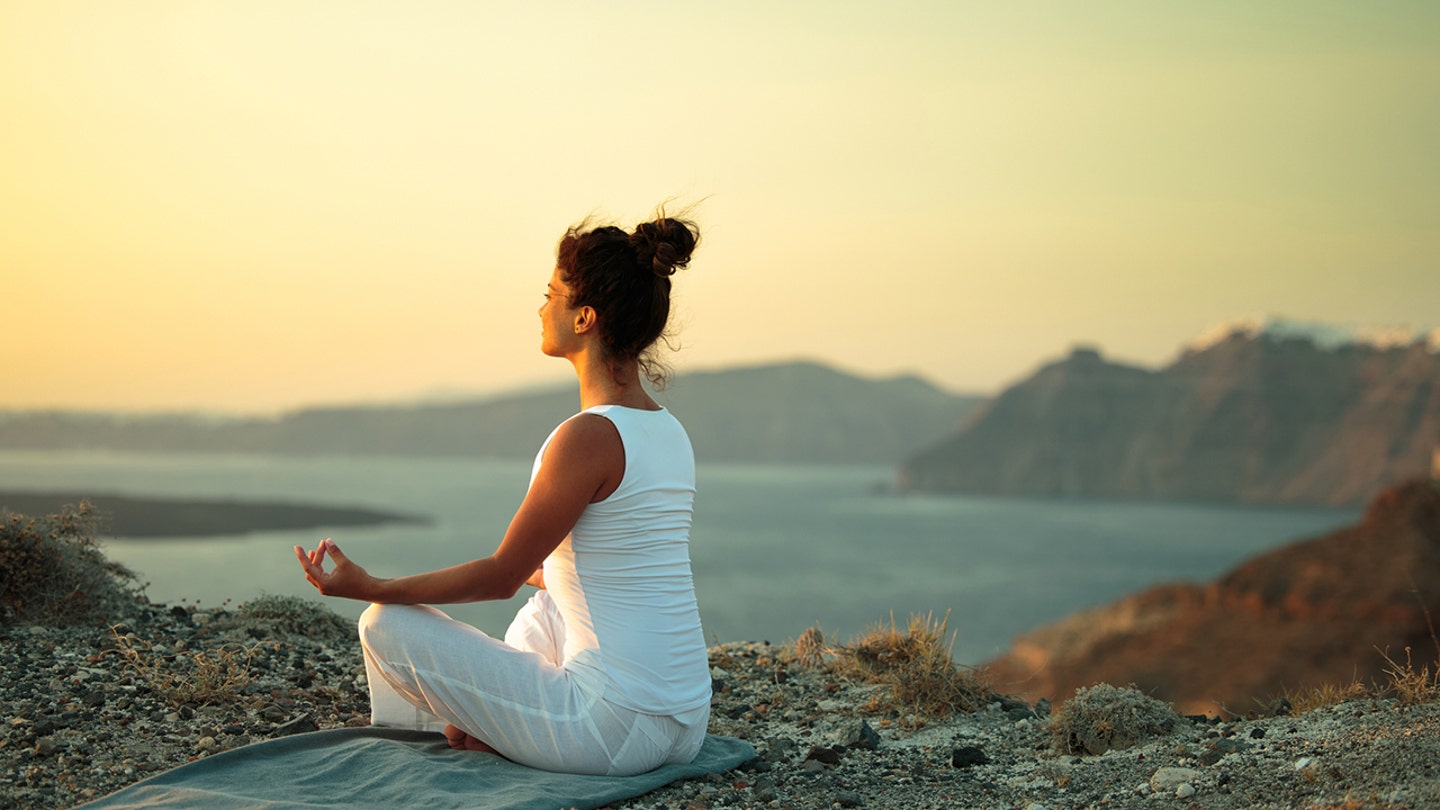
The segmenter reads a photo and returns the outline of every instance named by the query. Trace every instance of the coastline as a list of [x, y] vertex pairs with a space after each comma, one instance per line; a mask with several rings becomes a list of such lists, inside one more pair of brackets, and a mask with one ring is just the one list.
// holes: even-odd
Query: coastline
[[353, 507], [287, 502], [164, 498], [142, 497], [104, 493], [86, 494], [72, 492], [0, 490], [0, 510], [33, 516], [57, 513], [67, 506], [74, 508], [84, 501], [90, 502], [107, 538], [133, 538], [162, 539], [227, 537], [257, 532], [334, 527], [355, 527], [391, 524], [428, 524], [430, 519], [425, 517]]
[[[1020, 807], [1039, 808], [1194, 806], [1213, 808], [1270, 807], [1440, 807], [1440, 705], [1365, 696], [1302, 714], [1222, 721], [1212, 718], [1184, 718], [1167, 733], [1098, 755], [1061, 754], [1054, 749], [1047, 706], [992, 695], [981, 709], [912, 727], [914, 718], [869, 708], [878, 688], [802, 662], [789, 646], [733, 641], [710, 648], [714, 694], [710, 731], [747, 739], [760, 755], [734, 772], [684, 781], [618, 804], [614, 808], [832, 808]], [[22, 624], [0, 628], [0, 704], [7, 708], [0, 734], [0, 805], [22, 808], [71, 807], [172, 767], [254, 741], [307, 731], [368, 724], [364, 671], [353, 626], [316, 603], [289, 599], [261, 604], [262, 596], [247, 607], [137, 604], [109, 628], [51, 628]], [[168, 667], [196, 682], [196, 656], [230, 665], [249, 682], [223, 684], [224, 666], [213, 667], [208, 680], [219, 691], [176, 704], [157, 685]]]

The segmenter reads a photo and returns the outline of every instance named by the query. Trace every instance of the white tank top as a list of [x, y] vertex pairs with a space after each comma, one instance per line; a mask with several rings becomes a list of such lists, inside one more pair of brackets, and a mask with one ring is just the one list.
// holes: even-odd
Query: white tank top
[[[545, 585], [565, 620], [565, 668], [582, 688], [622, 707], [647, 714], [672, 715], [704, 706], [711, 698], [708, 658], [696, 600], [688, 550], [695, 486], [694, 452], [682, 426], [667, 410], [649, 411], [604, 404], [582, 411], [609, 419], [620, 435], [626, 460], [621, 483], [605, 500], [588, 504], [567, 538], [543, 562]], [[538, 453], [533, 470], [538, 472], [554, 431]]]

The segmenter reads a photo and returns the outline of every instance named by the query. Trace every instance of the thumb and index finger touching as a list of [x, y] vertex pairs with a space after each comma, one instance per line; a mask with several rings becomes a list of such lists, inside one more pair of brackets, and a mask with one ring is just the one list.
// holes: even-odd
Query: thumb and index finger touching
[[315, 569], [323, 572], [323, 562], [327, 553], [337, 563], [348, 562], [348, 558], [343, 553], [332, 538], [326, 538], [319, 543], [314, 551], [310, 552], [299, 546], [294, 547], [295, 552], [302, 565], [308, 571]]

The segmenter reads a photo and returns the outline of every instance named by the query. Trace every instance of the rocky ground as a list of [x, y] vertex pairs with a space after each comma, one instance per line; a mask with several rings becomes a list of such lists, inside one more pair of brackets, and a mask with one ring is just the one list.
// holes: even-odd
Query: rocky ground
[[[750, 740], [760, 755], [734, 772], [684, 781], [616, 806], [636, 810], [734, 808], [1000, 808], [1165, 807], [1188, 808], [1316, 807], [1440, 808], [1440, 703], [1408, 705], [1394, 698], [1353, 699], [1302, 714], [1241, 720], [1179, 719], [1170, 730], [1125, 749], [1090, 756], [1056, 752], [1048, 706], [992, 697], [980, 711], [914, 727], [914, 717], [866, 709], [879, 687], [849, 680], [824, 667], [800, 666], [785, 649], [765, 643], [730, 643], [711, 649], [715, 696], [710, 730]], [[66, 808], [98, 797], [153, 774], [226, 749], [291, 733], [367, 723], [368, 711], [363, 669], [352, 629], [311, 604], [278, 600], [234, 610], [146, 605], [112, 629], [0, 627], [0, 808]]]

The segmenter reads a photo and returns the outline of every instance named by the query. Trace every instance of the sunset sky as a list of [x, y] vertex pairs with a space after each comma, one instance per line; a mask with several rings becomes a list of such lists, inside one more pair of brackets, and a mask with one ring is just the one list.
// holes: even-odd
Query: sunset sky
[[265, 412], [313, 404], [400, 400], [566, 379], [568, 365], [540, 355], [537, 310], [564, 227], [594, 211], [631, 226], [665, 200], [693, 204], [705, 237], [690, 269], [677, 278], [678, 371], [808, 357], [868, 376], [916, 372], [953, 391], [991, 392], [1085, 342], [1122, 361], [1159, 365], [1215, 322], [1255, 314], [1373, 326], [1440, 327], [1440, 4], [1428, 2], [862, 2], [596, 3], [368, 2], [0, 2], [0, 407]]

